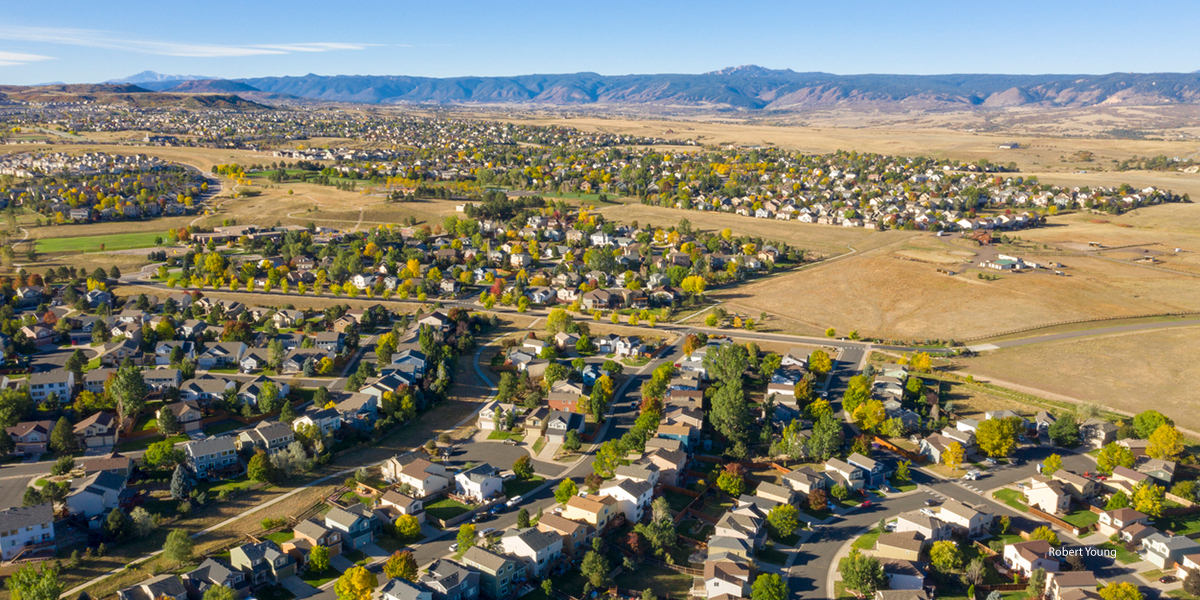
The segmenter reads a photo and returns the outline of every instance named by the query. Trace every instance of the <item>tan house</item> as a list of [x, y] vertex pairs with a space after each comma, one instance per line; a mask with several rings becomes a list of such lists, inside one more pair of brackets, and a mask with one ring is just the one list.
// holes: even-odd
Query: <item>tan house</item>
[[1111, 536], [1131, 525], [1138, 524], [1146, 525], [1149, 520], [1148, 516], [1138, 511], [1131, 508], [1122, 508], [1105, 512], [1099, 515], [1097, 526], [1100, 533], [1106, 536]]
[[784, 484], [801, 493], [808, 495], [815, 489], [826, 489], [826, 479], [823, 474], [819, 473], [810, 467], [805, 466], [792, 471], [783, 476], [783, 480]]
[[1028, 504], [1050, 514], [1068, 513], [1071, 497], [1062, 482], [1055, 480], [1049, 481], [1036, 481], [1026, 492]]
[[1086, 598], [1087, 596], [1071, 595], [1077, 590], [1088, 592], [1094, 592], [1098, 586], [1094, 574], [1090, 571], [1073, 571], [1071, 572], [1053, 572], [1047, 573], [1047, 580], [1045, 597], [1054, 600], [1062, 600], [1073, 597], [1078, 598]]
[[1052, 479], [1062, 482], [1066, 491], [1076, 500], [1080, 502], [1085, 502], [1094, 496], [1097, 492], [1098, 485], [1096, 481], [1070, 471], [1063, 469], [1059, 469], [1051, 475]]
[[969, 505], [953, 500], [947, 500], [943, 505], [938, 513], [938, 517], [962, 533], [973, 538], [987, 533], [993, 519], [991, 514], [985, 513]]
[[877, 541], [875, 551], [875, 556], [902, 560], [919, 561], [925, 542], [925, 536], [915, 530], [906, 532], [886, 533], [880, 536]]
[[414, 497], [422, 498], [449, 488], [453, 479], [444, 467], [422, 458], [418, 458], [406, 464], [401, 463], [394, 457], [385, 462], [381, 469], [383, 477], [387, 480], [412, 487]]
[[5, 433], [10, 436], [15, 444], [14, 452], [18, 454], [32, 455], [41, 454], [47, 452], [49, 439], [55, 425], [55, 421], [29, 421], [21, 422], [11, 427], [6, 428]]
[[174, 413], [177, 420], [184, 432], [199, 431], [202, 427], [202, 414], [200, 408], [195, 402], [189, 401], [182, 401], [167, 405], [156, 411], [155, 416], [157, 420], [161, 415], [163, 410], [169, 410]]
[[1010, 569], [1021, 573], [1025, 576], [1029, 576], [1033, 571], [1040, 568], [1048, 572], [1054, 572], [1058, 571], [1059, 561], [1051, 556], [1052, 546], [1046, 540], [1031, 540], [1024, 542], [1008, 544], [1004, 547], [1003, 558]]
[[556, 533], [562, 537], [563, 541], [562, 552], [569, 557], [574, 557], [578, 549], [587, 550], [596, 530], [587, 523], [576, 521], [554, 514], [544, 514], [537, 524], [537, 528], [542, 531]]
[[898, 515], [896, 533], [913, 532], [919, 533], [930, 542], [949, 539], [953, 531], [950, 525], [936, 517], [916, 511], [909, 511]]
[[98, 448], [116, 445], [118, 437], [118, 424], [117, 417], [111, 413], [99, 412], [76, 423], [74, 427], [74, 432], [81, 445], [87, 448]]
[[590, 524], [598, 531], [602, 531], [617, 514], [621, 514], [617, 500], [610, 496], [586, 496], [577, 495], [571, 497], [564, 506], [563, 517], [568, 519], [581, 521]]

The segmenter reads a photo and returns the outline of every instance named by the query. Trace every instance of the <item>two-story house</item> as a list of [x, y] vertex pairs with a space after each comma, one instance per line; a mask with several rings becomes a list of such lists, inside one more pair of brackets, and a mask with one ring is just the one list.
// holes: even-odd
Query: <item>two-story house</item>
[[1111, 536], [1128, 527], [1135, 524], [1146, 524], [1150, 521], [1148, 516], [1138, 511], [1131, 508], [1122, 508], [1104, 512], [1099, 515], [1097, 524], [1099, 532], [1106, 536]]
[[249, 543], [233, 548], [230, 552], [230, 563], [232, 567], [245, 573], [251, 585], [255, 587], [271, 584], [277, 584], [281, 581], [296, 574], [296, 565], [292, 557], [282, 551], [274, 541], [267, 540], [254, 543]]
[[599, 532], [603, 532], [613, 518], [620, 513], [617, 500], [610, 496], [601, 496], [593, 495], [587, 496], [577, 495], [572, 497], [565, 503], [562, 515], [566, 519], [576, 520], [590, 524]]
[[295, 440], [295, 434], [291, 426], [284, 422], [272, 421], [261, 421], [252, 429], [241, 432], [238, 436], [235, 444], [242, 452], [253, 452], [253, 449], [258, 448], [270, 453], [282, 451]]
[[167, 405], [157, 410], [155, 414], [156, 419], [161, 418], [162, 412], [165, 410], [172, 412], [175, 416], [183, 431], [188, 432], [199, 431], [202, 427], [202, 413], [199, 406], [196, 402], [184, 400]]
[[179, 576], [172, 574], [162, 574], [150, 578], [134, 586], [118, 590], [117, 595], [118, 600], [187, 600], [187, 590]]
[[1058, 559], [1051, 556], [1052, 547], [1046, 540], [1032, 540], [1024, 542], [1014, 543], [1005, 545], [1003, 555], [1004, 561], [1011, 570], [1018, 572], [1027, 578], [1035, 569], [1042, 569], [1047, 572], [1053, 572], [1058, 570], [1059, 563]]
[[559, 535], [563, 540], [562, 552], [568, 557], [574, 558], [577, 552], [581, 553], [587, 551], [596, 530], [588, 524], [568, 519], [557, 514], [543, 514], [537, 525], [538, 529]]
[[75, 376], [73, 372], [63, 369], [58, 369], [52, 371], [36, 372], [29, 375], [28, 382], [30, 398], [37, 404], [44, 402], [52, 395], [56, 397], [60, 403], [67, 404], [74, 398]]
[[863, 470], [865, 485], [872, 488], [876, 488], [886, 483], [886, 479], [889, 473], [884, 462], [871, 459], [859, 453], [855, 452], [848, 457], [846, 462]]
[[585, 420], [583, 415], [578, 413], [570, 413], [556, 410], [551, 412], [546, 421], [546, 437], [553, 442], [562, 442], [569, 431], [583, 432], [585, 425]]
[[111, 510], [119, 507], [122, 493], [126, 489], [127, 477], [106, 471], [99, 471], [86, 477], [71, 481], [72, 491], [68, 494], [66, 501], [68, 508], [71, 513], [89, 518], [104, 514]]
[[531, 527], [523, 529], [513, 529], [507, 530], [500, 540], [500, 544], [506, 554], [516, 557], [525, 564], [527, 572], [532, 577], [541, 578], [548, 574], [548, 569], [562, 554], [563, 542], [562, 537], [556, 533]]
[[363, 504], [356, 504], [344, 509], [334, 506], [325, 516], [325, 527], [342, 532], [342, 539], [346, 547], [350, 549], [357, 549], [374, 542], [381, 526], [373, 512]]
[[242, 468], [233, 437], [229, 436], [211, 437], [186, 443], [183, 448], [187, 465], [198, 478], [213, 481], [222, 479], [240, 474]]
[[471, 499], [476, 502], [481, 503], [498, 495], [503, 492], [503, 480], [498, 476], [495, 468], [485, 462], [470, 469], [457, 473], [454, 477], [456, 489], [456, 493]]
[[825, 463], [825, 470], [824, 475], [829, 481], [828, 486], [831, 487], [841, 484], [851, 491], [858, 490], [864, 487], [866, 478], [863, 469], [859, 467], [837, 458], [830, 458]]
[[486, 597], [492, 600], [508, 600], [518, 588], [520, 582], [526, 578], [524, 565], [518, 563], [513, 559], [489, 551], [474, 545], [464, 553], [461, 560], [465, 566], [478, 572], [481, 592]]
[[936, 517], [915, 510], [902, 513], [897, 517], [896, 533], [915, 532], [920, 534], [929, 542], [949, 539], [953, 532], [952, 526]]
[[646, 481], [638, 481], [631, 479], [616, 479], [608, 482], [600, 488], [599, 493], [603, 496], [615, 498], [618, 509], [630, 523], [640, 523], [644, 516], [649, 514], [654, 486]]
[[1141, 540], [1141, 547], [1145, 550], [1144, 554], [1145, 560], [1162, 569], [1170, 569], [1180, 562], [1185, 555], [1191, 555], [1200, 552], [1200, 543], [1183, 535], [1168, 535], [1161, 533], [1152, 533]]
[[982, 536], [988, 532], [993, 519], [991, 514], [982, 512], [971, 506], [954, 500], [947, 500], [942, 506], [938, 514], [939, 518], [949, 524], [956, 530], [971, 538]]
[[15, 454], [32, 455], [39, 455], [47, 452], [50, 435], [55, 427], [55, 421], [44, 420], [46, 421], [29, 421], [21, 422], [11, 427], [6, 428], [5, 432], [13, 441], [15, 445], [14, 450]]
[[741, 561], [723, 560], [710, 560], [705, 562], [704, 569], [705, 593], [708, 598], [716, 598], [724, 596], [730, 598], [746, 598], [750, 596], [752, 570], [749, 565]]
[[0, 554], [5, 562], [21, 556], [45, 555], [52, 558], [56, 550], [54, 522], [55, 518], [51, 503], [44, 503], [26, 507], [17, 507], [0, 510]]
[[453, 561], [444, 559], [435, 559], [422, 574], [418, 582], [433, 592], [434, 600], [474, 600], [480, 595], [480, 574], [464, 567]]
[[330, 556], [336, 556], [341, 554], [342, 546], [342, 531], [329, 527], [312, 519], [306, 519], [296, 524], [293, 530], [295, 537], [293, 541], [303, 541], [309, 546], [301, 550], [311, 550], [311, 548], [319, 545], [328, 549]]
[[101, 448], [115, 446], [118, 440], [119, 430], [117, 417], [113, 413], [98, 412], [80, 421], [74, 425], [73, 431], [81, 446], [88, 448]]
[[401, 463], [397, 457], [393, 457], [383, 464], [382, 471], [384, 479], [411, 487], [414, 497], [423, 498], [448, 488], [451, 484], [452, 478], [443, 466], [421, 458], [416, 458], [405, 464]]
[[378, 597], [382, 600], [434, 600], [433, 592], [406, 580], [401, 578], [393, 578], [384, 583], [378, 590]]
[[189, 597], [202, 597], [211, 588], [217, 586], [223, 586], [233, 590], [235, 598], [240, 600], [248, 595], [250, 585], [245, 573], [232, 567], [225, 559], [207, 558], [196, 568], [183, 574], [181, 578]]

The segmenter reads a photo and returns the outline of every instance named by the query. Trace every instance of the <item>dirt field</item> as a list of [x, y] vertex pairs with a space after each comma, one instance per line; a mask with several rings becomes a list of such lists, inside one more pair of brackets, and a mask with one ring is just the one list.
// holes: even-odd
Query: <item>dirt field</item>
[[1130, 333], [1083, 340], [1070, 340], [997, 350], [963, 361], [963, 370], [984, 377], [992, 377], [1136, 413], [1152, 406], [1175, 420], [1179, 425], [1193, 430], [1200, 428], [1200, 414], [1195, 409], [1195, 395], [1188, 392], [1186, 383], [1200, 377], [1200, 366], [1187, 349], [1192, 348], [1200, 327], [1181, 327], [1167, 330]]
[[850, 256], [834, 262], [710, 295], [735, 307], [744, 307], [754, 314], [762, 310], [845, 332], [856, 330], [863, 336], [902, 339], [962, 339], [1069, 320], [1113, 316], [1127, 316], [1200, 309], [1200, 283], [1194, 277], [1091, 257], [1062, 258], [1070, 276], [1059, 277], [1044, 271], [1000, 275], [997, 281], [983, 281], [976, 276], [982, 270], [972, 266], [952, 277], [938, 272], [939, 265], [903, 259], [904, 253], [938, 252], [937, 257], [967, 250], [949, 244], [938, 250], [932, 237], [899, 239], [891, 245]]

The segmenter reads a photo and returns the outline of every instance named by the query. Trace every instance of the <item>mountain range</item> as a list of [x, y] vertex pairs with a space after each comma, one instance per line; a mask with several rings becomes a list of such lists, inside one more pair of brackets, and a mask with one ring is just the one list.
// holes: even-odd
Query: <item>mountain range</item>
[[1200, 73], [1117, 73], [1102, 75], [1000, 75], [989, 74], [899, 75], [878, 74], [848, 75], [771, 69], [750, 65], [697, 74], [660, 74], [607, 76], [591, 73], [445, 78], [358, 75], [267, 77], [228, 80], [188, 76], [162, 75], [149, 71], [121, 80], [155, 92], [240, 94], [258, 100], [272, 97], [375, 104], [518, 104], [553, 106], [616, 106], [758, 111], [784, 111], [841, 107], [884, 108], [888, 107], [929, 108], [1077, 107], [1108, 105], [1200, 104]]

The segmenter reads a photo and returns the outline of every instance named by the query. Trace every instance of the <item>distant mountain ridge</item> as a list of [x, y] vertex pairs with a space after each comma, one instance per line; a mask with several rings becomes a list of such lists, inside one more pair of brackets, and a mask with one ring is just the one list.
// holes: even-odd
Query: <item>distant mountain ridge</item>
[[605, 76], [594, 73], [540, 74], [505, 77], [465, 77], [443, 78], [361, 75], [266, 77], [229, 80], [193, 77], [185, 79], [148, 72], [125, 79], [148, 79], [137, 84], [153, 91], [281, 94], [314, 100], [385, 104], [413, 103], [454, 104], [530, 104], [552, 106], [633, 106], [684, 107], [726, 110], [796, 110], [839, 107], [978, 108], [1030, 106], [1075, 107], [1114, 104], [1139, 105], [1200, 103], [1200, 73], [1117, 73], [1102, 75], [1000, 75], [962, 74], [936, 75], [847, 75], [770, 69], [748, 64], [701, 74], [662, 74]]

